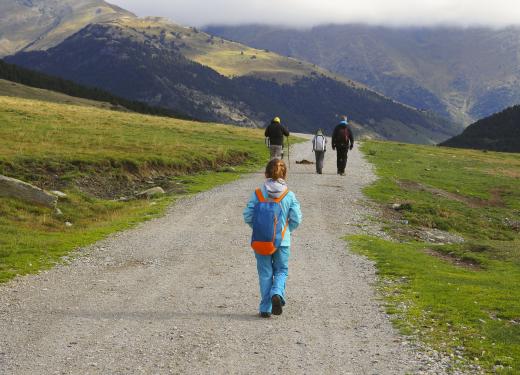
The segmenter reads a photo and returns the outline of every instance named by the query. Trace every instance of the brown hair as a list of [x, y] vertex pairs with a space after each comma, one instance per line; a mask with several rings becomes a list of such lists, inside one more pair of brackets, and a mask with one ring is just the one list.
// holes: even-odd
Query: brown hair
[[270, 178], [274, 180], [280, 179], [286, 179], [287, 173], [287, 167], [283, 160], [277, 159], [276, 158], [269, 161], [269, 162], [266, 167], [265, 174], [266, 178]]

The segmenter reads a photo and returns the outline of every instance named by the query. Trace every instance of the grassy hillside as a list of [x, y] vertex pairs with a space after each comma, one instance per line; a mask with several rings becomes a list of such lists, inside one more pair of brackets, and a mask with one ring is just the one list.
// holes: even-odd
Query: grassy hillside
[[440, 144], [443, 146], [461, 148], [477, 149], [508, 152], [520, 152], [520, 104], [484, 119], [480, 120], [466, 128], [463, 133]]
[[311, 29], [295, 29], [253, 25], [208, 28], [208, 32], [241, 42], [257, 48], [267, 48], [284, 55], [288, 55], [314, 63], [338, 74], [344, 75], [401, 102], [420, 108], [432, 110], [441, 115], [450, 116], [458, 122], [468, 125], [476, 120], [520, 102], [520, 96], [518, 68], [520, 61], [520, 27], [511, 27], [502, 29], [438, 27], [427, 28], [385, 27], [352, 24], [319, 26]]
[[275, 79], [281, 82], [289, 83], [299, 78], [314, 75], [323, 75], [340, 80], [355, 87], [355, 83], [309, 63], [300, 61], [265, 50], [256, 49], [245, 45], [213, 36], [192, 27], [185, 27], [175, 24], [168, 20], [155, 17], [148, 18], [122, 18], [109, 23], [110, 24], [141, 31], [149, 38], [159, 40], [163, 43], [174, 43], [179, 47], [179, 51], [187, 58], [210, 68], [227, 77], [237, 77], [249, 75], [261, 77], [267, 79]]
[[[30, 99], [55, 103], [64, 104], [70, 104], [82, 106], [96, 107], [106, 109], [111, 109], [115, 106], [109, 103], [79, 98], [48, 90], [40, 89], [1, 79], [0, 80], [0, 96], [18, 98]], [[120, 110], [125, 110], [121, 106]]]
[[31, 0], [27, 1], [7, 0], [1, 0], [0, 5], [0, 57], [10, 55], [22, 50], [46, 49], [58, 44], [73, 33], [91, 23], [106, 21], [121, 17], [135, 17], [131, 13], [100, 0]]
[[87, 105], [100, 106], [117, 110], [129, 110], [140, 113], [147, 114], [167, 116], [172, 116], [184, 119], [193, 119], [182, 113], [172, 110], [150, 106], [142, 102], [134, 101], [122, 98], [95, 87], [88, 87], [63, 79], [32, 70], [23, 68], [0, 60], [0, 80], [2, 80], [1, 89], [4, 95], [35, 99], [39, 99], [47, 101], [73, 103], [78, 104], [82, 103]]
[[[160, 214], [168, 203], [180, 195], [206, 188], [238, 177], [241, 172], [255, 169], [268, 158], [261, 131], [211, 124], [205, 124], [160, 117], [110, 111], [94, 107], [62, 104], [0, 96], [0, 174], [22, 179], [46, 189], [58, 189], [67, 193], [69, 198], [60, 201], [58, 206], [63, 212], [62, 217], [46, 208], [28, 205], [14, 199], [0, 198], [0, 281], [50, 266], [74, 248], [93, 242], [111, 233]], [[119, 199], [123, 197], [130, 198], [137, 192], [153, 186], [161, 186], [168, 192], [168, 196], [151, 201]], [[65, 226], [66, 221], [73, 223], [71, 227]], [[217, 169], [225, 172], [214, 173]]]
[[[380, 288], [387, 302], [387, 309], [403, 332], [419, 338], [434, 348], [448, 354], [461, 366], [481, 367], [486, 373], [516, 374], [520, 372], [520, 269], [520, 155], [461, 150], [377, 142], [368, 142], [363, 145], [363, 150], [370, 161], [376, 165], [379, 181], [366, 189], [366, 194], [382, 205], [384, 226], [394, 239], [390, 241], [368, 236], [357, 236], [349, 239], [356, 251], [366, 255], [376, 262], [381, 278]], [[401, 204], [397, 209], [390, 208], [394, 204]]]

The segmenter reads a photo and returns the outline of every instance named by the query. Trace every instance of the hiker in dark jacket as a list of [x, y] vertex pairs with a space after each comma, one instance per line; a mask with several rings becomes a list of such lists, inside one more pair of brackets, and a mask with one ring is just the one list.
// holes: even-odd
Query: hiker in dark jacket
[[265, 137], [269, 137], [270, 157], [272, 159], [283, 159], [283, 152], [284, 136], [289, 136], [289, 132], [287, 128], [281, 125], [281, 121], [279, 117], [275, 117], [271, 122], [271, 124], [266, 128], [265, 133]]
[[343, 121], [335, 127], [332, 137], [332, 149], [337, 151], [337, 173], [342, 176], [345, 176], [345, 170], [347, 163], [348, 155], [348, 151], [353, 149], [354, 144], [354, 139], [352, 129], [348, 123], [347, 117], [345, 116]]

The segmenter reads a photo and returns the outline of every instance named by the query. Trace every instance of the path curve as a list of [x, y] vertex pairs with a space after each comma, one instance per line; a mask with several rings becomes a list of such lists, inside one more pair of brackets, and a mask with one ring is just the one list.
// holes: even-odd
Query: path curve
[[296, 165], [294, 160], [314, 158], [308, 144], [299, 144], [292, 149], [289, 184], [301, 202], [304, 217], [302, 226], [294, 233], [287, 294], [288, 303], [282, 316], [264, 320], [257, 317], [258, 291], [255, 259], [248, 247], [250, 230], [242, 221], [242, 210], [250, 194], [264, 180], [261, 173], [246, 176], [238, 181], [180, 201], [171, 207], [164, 217], [145, 223], [134, 229], [117, 234], [82, 251], [87, 255], [76, 258], [71, 264], [54, 268], [38, 275], [18, 278], [0, 287], [0, 374], [258, 374], [267, 372], [291, 374], [393, 374], [418, 373], [424, 362], [392, 328], [374, 293], [375, 270], [370, 262], [349, 252], [340, 236], [360, 232], [359, 225], [366, 223], [366, 207], [360, 190], [375, 179], [371, 168], [356, 149], [350, 154], [347, 177], [335, 175], [335, 154], [327, 151], [323, 176], [314, 173], [314, 166]]

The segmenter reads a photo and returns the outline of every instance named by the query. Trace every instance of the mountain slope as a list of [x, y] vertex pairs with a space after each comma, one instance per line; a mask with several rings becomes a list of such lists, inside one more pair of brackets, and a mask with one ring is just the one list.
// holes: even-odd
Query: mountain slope
[[294, 56], [319, 65], [334, 72], [347, 76], [395, 99], [418, 108], [428, 109], [445, 116], [449, 116], [458, 122], [467, 124], [520, 102], [520, 28], [510, 28], [497, 30], [481, 28], [391, 28], [360, 25], [333, 25], [316, 27], [309, 30], [299, 30], [253, 25], [233, 27], [208, 27], [208, 32], [241, 42], [259, 48], [268, 48], [283, 55]]
[[35, 50], [49, 48], [59, 43], [88, 24], [116, 19], [122, 17], [135, 17], [132, 13], [109, 4], [101, 0], [1, 0], [0, 5], [0, 57], [12, 54], [22, 50]]
[[520, 105], [506, 109], [501, 112], [484, 119], [480, 120], [466, 128], [463, 133], [448, 140], [440, 144], [442, 146], [461, 148], [477, 149], [506, 152], [520, 152]]
[[107, 108], [119, 110], [128, 110], [144, 114], [158, 115], [170, 117], [175, 117], [189, 119], [189, 117], [173, 110], [149, 106], [142, 102], [133, 101], [112, 95], [106, 91], [95, 88], [86, 87], [73, 82], [31, 70], [25, 69], [12, 64], [8, 64], [0, 59], [0, 95], [47, 101], [61, 103], [70, 103], [99, 106], [103, 108]]
[[[0, 78], [0, 97], [4, 97], [21, 98], [31, 100], [35, 100], [60, 104], [68, 104], [80, 106], [87, 106], [105, 109], [111, 109], [115, 107], [110, 103], [74, 97], [53, 91], [43, 89], [35, 88], [21, 84], [6, 80]], [[117, 109], [125, 110], [122, 107]]]
[[[161, 107], [178, 109], [192, 117], [205, 120], [232, 123], [247, 126], [262, 126], [275, 114], [280, 115], [292, 130], [313, 132], [317, 127], [332, 128], [337, 120], [336, 116], [348, 112], [360, 132], [378, 137], [411, 142], [428, 143], [444, 140], [458, 131], [451, 123], [392, 101], [344, 79], [335, 79], [333, 75], [298, 61], [215, 38], [191, 28], [185, 28], [156, 19], [138, 20], [125, 19], [99, 24], [89, 25], [57, 46], [48, 50], [22, 53], [9, 57], [7, 61], [92, 86], [98, 86], [115, 94]], [[227, 76], [218, 73], [227, 70]], [[199, 61], [209, 65], [204, 67]]]

